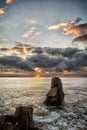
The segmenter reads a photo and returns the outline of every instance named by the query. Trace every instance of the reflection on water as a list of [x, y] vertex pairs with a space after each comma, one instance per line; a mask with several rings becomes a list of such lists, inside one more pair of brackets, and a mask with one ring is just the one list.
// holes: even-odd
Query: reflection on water
[[14, 113], [16, 107], [20, 105], [27, 105], [32, 104], [34, 109], [34, 121], [35, 121], [37, 126], [43, 128], [43, 130], [56, 130], [60, 129], [65, 130], [86, 130], [87, 112], [87, 79], [85, 78], [62, 78], [62, 81], [65, 94], [65, 100], [63, 106], [60, 107], [62, 108], [51, 108], [53, 107], [47, 108], [47, 107], [43, 105], [43, 103], [45, 96], [50, 88], [51, 80], [50, 78], [0, 78], [0, 114], [9, 114]]

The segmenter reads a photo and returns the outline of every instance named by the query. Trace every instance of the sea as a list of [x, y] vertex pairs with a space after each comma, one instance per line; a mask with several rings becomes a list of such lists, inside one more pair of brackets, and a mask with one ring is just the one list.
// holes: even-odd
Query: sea
[[51, 84], [51, 78], [26, 78], [20, 77], [16, 78], [8, 77], [3, 77], [1, 78], [0, 79], [0, 116], [8, 114], [8, 115], [13, 114], [15, 114], [15, 111], [16, 107], [21, 106], [27, 106], [32, 105], [34, 111], [33, 118], [35, 125], [43, 130], [87, 130], [87, 78], [61, 78], [64, 92], [65, 94], [65, 98], [63, 104], [59, 107], [48, 107], [42, 104], [45, 99], [46, 95], [50, 88]]

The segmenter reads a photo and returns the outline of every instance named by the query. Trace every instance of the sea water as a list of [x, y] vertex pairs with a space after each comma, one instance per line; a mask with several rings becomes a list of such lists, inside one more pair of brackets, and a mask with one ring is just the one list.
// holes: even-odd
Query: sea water
[[51, 83], [51, 78], [0, 78], [0, 115], [10, 114], [14, 114], [15, 112], [15, 108], [21, 105], [28, 106], [28, 105], [32, 105], [34, 110], [34, 113], [33, 118], [36, 126], [43, 129], [44, 130], [87, 130], [87, 78], [61, 78], [65, 95], [64, 103], [59, 108], [55, 107], [47, 107], [43, 105], [43, 102], [48, 91], [50, 87]]

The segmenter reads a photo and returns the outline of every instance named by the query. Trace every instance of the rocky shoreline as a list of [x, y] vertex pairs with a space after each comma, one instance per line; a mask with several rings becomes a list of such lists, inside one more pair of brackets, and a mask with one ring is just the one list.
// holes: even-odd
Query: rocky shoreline
[[[33, 114], [33, 107], [31, 106], [19, 106], [18, 109], [17, 107], [14, 115], [7, 115], [0, 117], [0, 130], [33, 130], [31, 129], [36, 130], [42, 130], [36, 127], [34, 127]], [[51, 83], [51, 87], [49, 91], [46, 96], [46, 98], [44, 102], [45, 105], [50, 106], [60, 106], [62, 103], [64, 99], [64, 94], [62, 85], [61, 80], [57, 77], [53, 77]]]

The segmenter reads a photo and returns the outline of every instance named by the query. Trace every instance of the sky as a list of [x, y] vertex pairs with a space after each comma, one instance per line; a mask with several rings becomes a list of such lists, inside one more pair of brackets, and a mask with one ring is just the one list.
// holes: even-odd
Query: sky
[[39, 75], [42, 73], [45, 75], [52, 73], [63, 73], [74, 72], [75, 74], [79, 72], [82, 73], [86, 73], [87, 69], [87, 14], [86, 16], [87, 10], [87, 0], [0, 0], [0, 71], [2, 72], [9, 71], [24, 72], [35, 73]]

